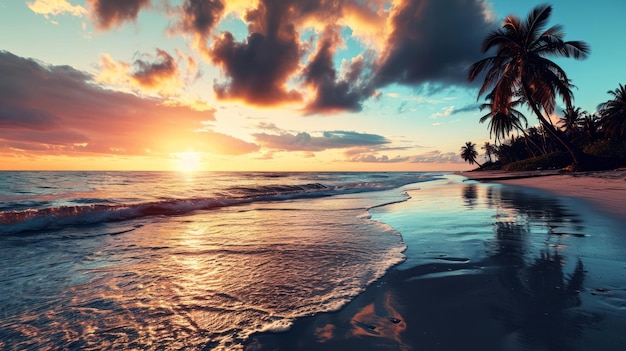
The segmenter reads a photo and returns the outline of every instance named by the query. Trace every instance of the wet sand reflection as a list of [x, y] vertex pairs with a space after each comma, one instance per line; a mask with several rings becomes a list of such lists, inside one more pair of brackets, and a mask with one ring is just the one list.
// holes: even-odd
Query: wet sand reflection
[[299, 320], [287, 333], [254, 335], [254, 342], [271, 350], [479, 350], [559, 350], [626, 349], [626, 278], [622, 270], [626, 255], [619, 246], [620, 229], [597, 213], [586, 212], [562, 199], [516, 188], [490, 184], [461, 184], [427, 188], [410, 194], [419, 204], [400, 204], [377, 217], [402, 232], [408, 247], [408, 260], [388, 273], [384, 278], [340, 311]]

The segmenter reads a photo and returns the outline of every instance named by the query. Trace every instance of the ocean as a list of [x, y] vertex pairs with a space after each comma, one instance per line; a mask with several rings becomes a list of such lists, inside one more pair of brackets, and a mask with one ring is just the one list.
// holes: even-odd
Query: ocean
[[371, 216], [371, 210], [408, 200], [405, 189], [442, 178], [442, 173], [405, 172], [389, 173], [245, 173], [211, 172], [183, 173], [171, 172], [0, 172], [0, 350], [239, 350], [250, 335], [256, 332], [287, 330], [297, 318], [339, 309], [404, 259], [405, 244], [400, 232]]

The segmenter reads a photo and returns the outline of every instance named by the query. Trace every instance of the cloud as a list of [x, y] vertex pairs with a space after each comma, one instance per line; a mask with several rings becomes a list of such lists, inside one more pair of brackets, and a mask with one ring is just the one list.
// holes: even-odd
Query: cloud
[[175, 29], [182, 33], [190, 33], [193, 38], [193, 46], [206, 56], [208, 55], [207, 41], [209, 38], [214, 27], [218, 24], [225, 12], [225, 3], [221, 0], [185, 0], [179, 9], [180, 14], [180, 18]]
[[92, 76], [68, 66], [58, 66], [46, 65], [31, 59], [22, 58], [4, 51], [0, 51], [0, 105], [0, 153], [14, 153], [18, 149], [23, 156], [31, 156], [55, 154], [64, 155], [112, 154], [135, 155], [145, 155], [148, 148], [152, 155], [168, 155], [172, 152], [184, 151], [191, 148], [199, 152], [211, 152], [228, 155], [241, 154], [258, 151], [259, 145], [205, 129], [200, 131], [208, 121], [214, 120], [213, 111], [197, 111], [184, 106], [164, 106], [161, 99], [143, 98], [127, 93], [105, 89], [94, 82]]
[[363, 72], [364, 68], [363, 56], [358, 56], [345, 66], [346, 73], [344, 79], [339, 79], [333, 61], [333, 57], [337, 47], [342, 41], [338, 26], [327, 26], [319, 39], [318, 50], [305, 69], [303, 75], [306, 83], [313, 92], [314, 98], [305, 108], [306, 113], [330, 113], [344, 111], [360, 111], [363, 100], [373, 94], [374, 91], [369, 89], [366, 85], [358, 83]]
[[[289, 86], [290, 80], [303, 81], [312, 93], [313, 98], [307, 100], [303, 113], [332, 113], [342, 111], [359, 111], [363, 100], [374, 94], [374, 90], [367, 83], [360, 79], [365, 67], [362, 54], [354, 58], [345, 67], [345, 73], [341, 78], [333, 61], [337, 46], [343, 44], [339, 33], [342, 28], [335, 23], [359, 23], [375, 17], [369, 8], [371, 1], [363, 2], [359, 8], [356, 1], [304, 0], [296, 1], [292, 0], [278, 1], [264, 0], [259, 2], [255, 8], [249, 8], [242, 19], [248, 24], [249, 35], [243, 42], [236, 42], [232, 33], [225, 32], [213, 42], [208, 52], [212, 62], [220, 67], [226, 76], [226, 81], [215, 82], [214, 89], [219, 99], [241, 101], [260, 106], [270, 106], [303, 101], [303, 92]], [[317, 51], [302, 71], [299, 66], [302, 58], [311, 45], [301, 41], [299, 32], [308, 28], [313, 28], [321, 32], [318, 39]], [[358, 15], [348, 16], [350, 12]], [[341, 20], [350, 17], [350, 21]]]
[[319, 136], [311, 134], [307, 132], [301, 132], [296, 134], [284, 132], [277, 134], [257, 133], [253, 135], [258, 144], [266, 148], [281, 151], [303, 151], [316, 152], [331, 149], [339, 149], [363, 146], [382, 145], [390, 143], [385, 137], [379, 135], [353, 132], [347, 131], [325, 131]]
[[119, 26], [125, 22], [131, 22], [136, 20], [139, 12], [142, 9], [150, 6], [150, 0], [87, 0], [90, 5], [91, 14], [96, 25], [100, 29], [107, 30], [115, 26]]
[[483, 104], [477, 103], [473, 104], [471, 104], [464, 106], [460, 108], [455, 108], [452, 112], [452, 114], [456, 114], [464, 112], [476, 112], [480, 111], [480, 106]]
[[431, 119], [435, 119], [443, 117], [448, 117], [453, 114], [455, 113], [455, 107], [453, 106], [447, 106], [449, 107], [444, 107], [442, 112], [438, 112], [430, 115], [429, 118]]
[[[221, 69], [221, 76], [214, 77], [213, 90], [218, 99], [265, 107], [300, 103], [303, 114], [325, 114], [345, 111], [360, 112], [365, 101], [380, 94], [377, 89], [394, 84], [421, 87], [431, 94], [449, 84], [467, 85], [467, 67], [480, 58], [480, 42], [495, 25], [488, 2], [484, 0], [341, 0], [260, 0], [256, 1], [182, 0], [172, 7], [169, 0], [163, 0], [167, 15], [174, 16], [169, 33], [190, 37], [191, 45], [210, 63]], [[159, 7], [149, 0], [87, 0], [92, 19], [100, 29], [108, 29], [135, 21], [142, 9]], [[163, 77], [170, 63], [164, 55], [158, 54], [151, 61], [141, 57], [145, 64], [142, 69], [140, 60], [132, 64], [136, 79], [145, 86], [151, 83], [153, 77]], [[239, 41], [232, 32], [213, 33], [231, 15], [235, 10], [248, 29], [247, 37]], [[161, 75], [155, 75], [155, 68], [160, 68]]]
[[269, 131], [280, 132], [281, 130], [273, 123], [264, 122], [260, 122], [256, 125], [256, 129], [265, 130]]
[[438, 150], [428, 152], [410, 157], [410, 162], [415, 163], [457, 163], [462, 164], [465, 162], [458, 154], [451, 152], [443, 153]]
[[248, 23], [250, 33], [245, 41], [237, 42], [231, 33], [225, 32], [215, 40], [209, 50], [209, 54], [212, 62], [222, 68], [229, 81], [214, 84], [214, 89], [219, 99], [244, 101], [251, 104], [261, 106], [269, 106], [302, 100], [301, 94], [295, 90], [287, 88], [287, 80], [297, 71], [300, 58], [303, 52], [299, 40], [299, 36], [293, 24], [288, 21], [290, 9], [289, 1], [272, 1], [268, 0], [260, 2], [258, 7], [246, 13], [245, 19]]
[[367, 145], [351, 148], [344, 151], [345, 161], [348, 162], [381, 163], [401, 163], [410, 161], [410, 157], [397, 155], [393, 157], [389, 157], [386, 153], [401, 151], [407, 151], [417, 146], [409, 147], [390, 147], [387, 145], [380, 144], [378, 145]]
[[375, 163], [401, 163], [409, 161], [409, 157], [405, 157], [397, 156], [390, 158], [386, 155], [378, 156], [375, 154], [362, 154], [351, 157], [346, 161], [350, 162], [354, 162]]
[[222, 155], [242, 155], [256, 152], [260, 150], [260, 146], [256, 144], [247, 142], [232, 136], [212, 131], [205, 131], [199, 134], [204, 141], [203, 146], [204, 151]]
[[480, 58], [481, 43], [486, 34], [494, 25], [493, 20], [490, 16], [487, 2], [483, 0], [457, 0], [451, 1], [429, 0], [401, 0], [396, 2], [390, 11], [389, 20], [391, 27], [385, 48], [378, 59], [374, 85], [379, 87], [394, 83], [413, 85], [429, 82], [440, 83], [467, 84], [467, 67]]
[[148, 54], [140, 54], [131, 64], [121, 61], [115, 61], [110, 55], [106, 54], [101, 55], [99, 64], [101, 71], [95, 79], [99, 82], [129, 88], [136, 92], [158, 93], [163, 96], [177, 96], [184, 87], [198, 76], [197, 66], [193, 58], [186, 56], [178, 50], [176, 59], [164, 50], [157, 48], [155, 56]]
[[66, 0], [36, 0], [27, 2], [27, 6], [34, 12], [45, 16], [48, 20], [50, 15], [55, 16], [62, 14], [69, 14], [75, 16], [80, 17], [86, 14], [87, 12], [85, 8], [79, 5], [73, 5]]
[[58, 125], [61, 120], [59, 117], [45, 111], [30, 109], [27, 107], [18, 108], [13, 106], [0, 106], [0, 129], [14, 129], [37, 130], [48, 130], [53, 128]]
[[134, 81], [141, 86], [154, 89], [163, 85], [168, 81], [177, 80], [178, 66], [173, 57], [163, 50], [157, 48], [156, 61], [151, 62], [140, 59], [135, 60], [134, 63], [135, 68], [131, 75]]

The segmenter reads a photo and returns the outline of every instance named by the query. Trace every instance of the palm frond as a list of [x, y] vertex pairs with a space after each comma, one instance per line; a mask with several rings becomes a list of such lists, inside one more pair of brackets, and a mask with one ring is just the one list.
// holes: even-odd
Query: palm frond
[[484, 54], [492, 48], [500, 46], [507, 43], [511, 41], [510, 37], [505, 34], [502, 30], [494, 30], [487, 34], [481, 45], [481, 50]]
[[566, 57], [572, 57], [575, 59], [583, 59], [587, 58], [590, 53], [591, 49], [589, 45], [585, 42], [581, 41], [568, 41], [564, 43], [565, 48], [568, 54]]
[[525, 33], [525, 37], [524, 41], [527, 47], [531, 45], [538, 38], [545, 27], [550, 16], [552, 11], [552, 7], [546, 4], [542, 4], [535, 7], [529, 14], [524, 24]]

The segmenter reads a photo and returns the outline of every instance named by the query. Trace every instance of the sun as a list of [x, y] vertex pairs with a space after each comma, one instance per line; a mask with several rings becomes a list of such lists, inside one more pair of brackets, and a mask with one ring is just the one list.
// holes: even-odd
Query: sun
[[202, 158], [200, 153], [191, 151], [187, 152], [183, 152], [174, 154], [176, 161], [176, 167], [178, 171], [185, 172], [191, 172], [199, 170], [200, 164], [201, 158]]

